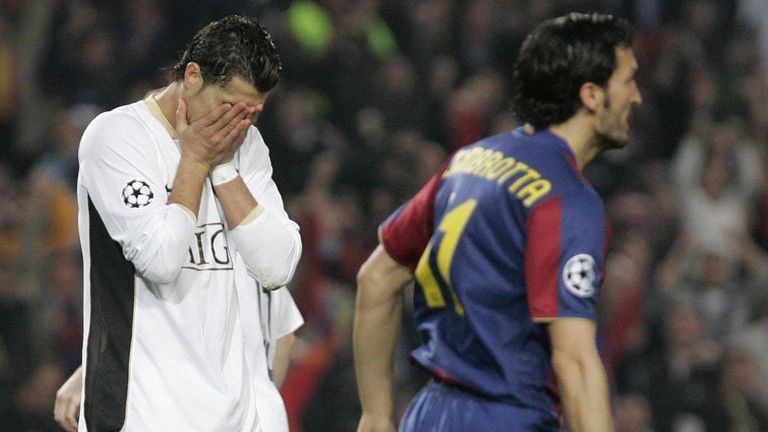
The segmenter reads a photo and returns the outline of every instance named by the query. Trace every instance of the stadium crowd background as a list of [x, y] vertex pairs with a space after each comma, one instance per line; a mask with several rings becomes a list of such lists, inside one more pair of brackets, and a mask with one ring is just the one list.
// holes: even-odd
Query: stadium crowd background
[[[625, 150], [607, 153], [585, 171], [606, 201], [614, 232], [600, 303], [600, 344], [610, 376], [618, 432], [768, 431], [768, 209], [765, 172], [768, 139], [768, 9], [762, 0], [379, 0], [225, 0], [5, 0], [0, 3], [0, 431], [57, 431], [52, 415], [55, 390], [79, 364], [82, 339], [82, 271], [76, 224], [76, 151], [83, 128], [99, 112], [141, 98], [149, 90], [161, 86], [184, 41], [211, 20], [233, 12], [256, 15], [272, 30], [284, 64], [284, 75], [258, 124], [270, 148], [276, 178], [290, 215], [301, 225], [305, 253], [290, 288], [306, 318], [283, 391], [294, 431], [353, 431], [359, 414], [350, 343], [356, 270], [376, 243], [377, 224], [421, 186], [452, 151], [479, 138], [518, 126], [508, 104], [515, 87], [511, 67], [524, 36], [543, 19], [571, 11], [606, 11], [628, 18], [637, 28], [638, 81], [645, 101], [633, 118], [632, 142]], [[407, 365], [406, 352], [419, 338], [413, 331], [403, 338], [398, 373], [403, 405], [426, 378]]]

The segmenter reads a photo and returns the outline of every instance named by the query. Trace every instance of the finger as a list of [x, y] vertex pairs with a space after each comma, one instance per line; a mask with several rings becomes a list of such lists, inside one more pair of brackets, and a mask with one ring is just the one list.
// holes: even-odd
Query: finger
[[231, 143], [238, 142], [237, 138], [242, 134], [244, 135], [245, 132], [250, 125], [250, 121], [247, 117], [246, 119], [242, 119], [237, 123], [234, 126], [227, 134], [224, 139], [227, 142]]
[[78, 406], [71, 406], [66, 418], [66, 429], [70, 432], [76, 432], [78, 424], [77, 416], [75, 414], [80, 411]]
[[68, 417], [74, 429], [77, 430], [78, 421], [80, 412], [80, 402], [79, 398], [76, 400], [74, 400], [68, 413]]
[[177, 104], [176, 117], [176, 127], [177, 131], [181, 131], [185, 129], [185, 128], [189, 126], [188, 115], [186, 102], [180, 97]]
[[227, 113], [232, 109], [232, 105], [228, 103], [225, 103], [220, 105], [206, 114], [198, 120], [202, 125], [204, 127], [209, 127], [217, 122], [221, 117]]
[[248, 116], [248, 109], [244, 104], [239, 114], [231, 118], [228, 123], [222, 126], [218, 129], [212, 130], [213, 134], [212, 139], [213, 142], [219, 142], [225, 146], [230, 144], [230, 138], [232, 135], [237, 136], [243, 129], [247, 129], [248, 125], [250, 125], [250, 119]]
[[67, 402], [60, 398], [57, 398], [54, 409], [54, 418], [57, 423], [64, 429], [68, 431], [72, 430], [70, 422], [68, 418], [68, 402]]
[[244, 112], [246, 112], [247, 108], [243, 103], [237, 103], [229, 110], [224, 114], [213, 124], [209, 126], [212, 130], [217, 131], [225, 129], [229, 126], [232, 126], [237, 123], [238, 118], [243, 116]]
[[221, 148], [235, 149], [241, 145], [243, 141], [248, 128], [251, 124], [249, 119], [241, 119], [226, 130], [226, 133], [219, 135], [217, 138], [221, 144]]

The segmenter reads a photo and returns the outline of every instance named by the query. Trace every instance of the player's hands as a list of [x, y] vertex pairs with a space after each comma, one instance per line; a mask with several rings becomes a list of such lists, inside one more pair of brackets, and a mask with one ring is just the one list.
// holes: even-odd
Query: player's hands
[[244, 139], [247, 128], [250, 126], [252, 117], [257, 108], [248, 106], [241, 102], [234, 104], [223, 104], [190, 124], [188, 120], [188, 108], [186, 102], [180, 97], [176, 114], [176, 127], [181, 143], [182, 157], [188, 157], [199, 163], [212, 167], [231, 160]]
[[81, 400], [82, 380], [82, 367], [78, 368], [56, 392], [54, 411], [54, 417], [56, 421], [62, 428], [68, 432], [76, 432], [78, 428], [78, 420]]
[[396, 430], [393, 420], [389, 417], [382, 417], [363, 413], [360, 420], [357, 430], [357, 432], [395, 432]]

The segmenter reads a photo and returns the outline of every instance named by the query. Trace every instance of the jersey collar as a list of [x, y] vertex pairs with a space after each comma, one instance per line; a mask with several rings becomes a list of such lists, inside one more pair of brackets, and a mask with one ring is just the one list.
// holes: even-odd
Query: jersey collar
[[159, 105], [152, 94], [149, 94], [144, 100], [150, 112], [161, 124], [174, 140], [178, 139], [177, 133], [175, 129], [163, 114], [161, 109]]
[[536, 130], [535, 135], [538, 135], [541, 139], [558, 146], [563, 152], [564, 158], [578, 178], [585, 184], [591, 186], [590, 182], [588, 180], [584, 175], [581, 169], [578, 168], [573, 150], [562, 137], [559, 136], [547, 129]]
[[553, 133], [548, 129], [539, 129], [534, 132], [534, 136], [538, 136], [542, 139], [552, 143], [558, 146], [565, 152], [567, 157], [569, 157], [575, 161], [575, 155], [572, 149], [563, 138]]

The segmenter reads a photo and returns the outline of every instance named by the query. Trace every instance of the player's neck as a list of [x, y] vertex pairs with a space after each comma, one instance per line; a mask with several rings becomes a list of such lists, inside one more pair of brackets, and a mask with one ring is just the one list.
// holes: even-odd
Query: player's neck
[[173, 82], [152, 95], [157, 102], [164, 116], [171, 125], [175, 128], [176, 126], [176, 111], [178, 107], [178, 100], [180, 93], [180, 87], [178, 82]]
[[549, 127], [550, 132], [562, 138], [571, 149], [576, 160], [577, 167], [581, 170], [592, 160], [596, 157], [599, 151], [594, 138], [594, 126], [592, 120], [588, 117], [577, 114], [565, 122], [555, 125]]

